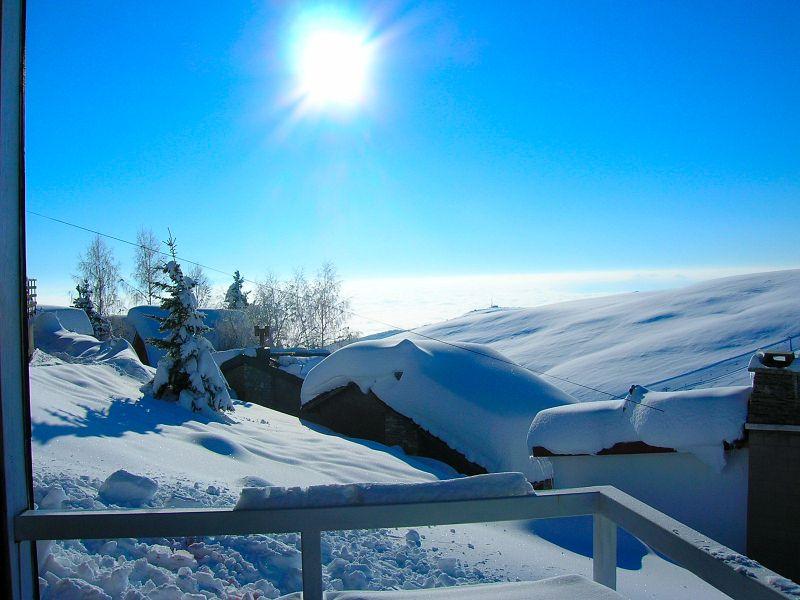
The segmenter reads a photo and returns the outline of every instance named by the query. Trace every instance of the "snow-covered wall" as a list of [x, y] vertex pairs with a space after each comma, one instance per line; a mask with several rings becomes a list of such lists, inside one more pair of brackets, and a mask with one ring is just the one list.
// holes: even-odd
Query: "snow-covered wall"
[[747, 494], [748, 484], [748, 450], [744, 448], [727, 452], [725, 468], [718, 472], [691, 454], [682, 453], [582, 456], [560, 456], [544, 459], [552, 463], [555, 488], [565, 488], [600, 485], [611, 485], [645, 502], [678, 520], [739, 552], [746, 551]]
[[474, 462], [491, 471], [521, 471], [536, 481], [543, 477], [531, 463], [525, 441], [527, 430], [535, 414], [541, 410], [574, 402], [573, 398], [490, 348], [475, 344], [452, 345], [428, 340], [374, 340], [352, 344], [336, 351], [309, 372], [302, 387], [302, 403], [307, 403], [326, 392], [355, 382], [364, 393], [371, 391], [390, 407], [408, 417]]
[[82, 309], [71, 307], [67, 307], [47, 305], [37, 305], [36, 316], [34, 320], [34, 326], [36, 326], [36, 321], [40, 315], [47, 314], [55, 314], [61, 324], [66, 330], [85, 335], [95, 335], [88, 317]]

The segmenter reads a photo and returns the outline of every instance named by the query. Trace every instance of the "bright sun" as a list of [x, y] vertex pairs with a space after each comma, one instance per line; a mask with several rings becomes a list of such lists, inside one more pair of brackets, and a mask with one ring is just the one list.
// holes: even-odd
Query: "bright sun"
[[365, 95], [367, 79], [373, 51], [364, 36], [345, 27], [320, 27], [305, 32], [299, 41], [296, 70], [299, 82], [299, 93], [310, 103], [319, 106], [337, 105], [342, 106], [351, 106], [360, 102]]

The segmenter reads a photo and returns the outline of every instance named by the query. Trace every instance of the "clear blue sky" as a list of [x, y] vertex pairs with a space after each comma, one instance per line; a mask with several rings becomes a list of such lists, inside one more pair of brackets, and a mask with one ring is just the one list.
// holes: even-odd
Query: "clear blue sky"
[[[185, 256], [254, 278], [269, 270], [282, 274], [332, 259], [345, 277], [496, 273], [707, 266], [795, 265], [800, 218], [800, 4], [796, 2], [544, 2], [326, 3], [381, 41], [374, 58], [368, 102], [345, 115], [320, 112], [294, 119], [282, 100], [293, 83], [290, 62], [293, 25], [311, 2], [72, 2], [29, 0], [27, 71], [27, 207], [129, 239], [145, 224], [163, 238], [171, 227]], [[67, 280], [89, 235], [29, 216], [29, 270], [46, 285]], [[114, 245], [127, 272], [132, 250]]]

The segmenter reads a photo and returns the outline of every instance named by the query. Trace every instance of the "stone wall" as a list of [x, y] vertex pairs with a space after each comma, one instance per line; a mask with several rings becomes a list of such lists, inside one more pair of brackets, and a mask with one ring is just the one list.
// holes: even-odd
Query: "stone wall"
[[750, 455], [748, 509], [748, 532], [747, 545], [748, 555], [773, 570], [800, 583], [800, 431], [749, 430]]
[[800, 583], [800, 398], [798, 392], [799, 374], [787, 368], [753, 368], [754, 375], [753, 390], [750, 399], [747, 424], [749, 452], [747, 554], [771, 569]]
[[783, 369], [755, 369], [753, 392], [750, 398], [750, 403], [748, 411], [748, 423], [769, 424], [800, 425], [800, 374]]

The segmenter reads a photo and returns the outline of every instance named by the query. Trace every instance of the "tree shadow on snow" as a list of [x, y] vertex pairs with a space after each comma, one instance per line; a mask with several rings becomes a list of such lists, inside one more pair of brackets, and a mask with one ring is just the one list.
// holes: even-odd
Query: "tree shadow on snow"
[[84, 416], [72, 415], [59, 410], [47, 409], [49, 414], [59, 419], [61, 423], [32, 422], [32, 439], [44, 445], [59, 436], [90, 437], [120, 437], [127, 433], [158, 433], [166, 426], [177, 426], [193, 421], [204, 425], [213, 420], [199, 413], [193, 413], [174, 402], [153, 399], [148, 395], [136, 400], [128, 397], [112, 397], [106, 407], [101, 410], [85, 405], [77, 405], [86, 411]]

